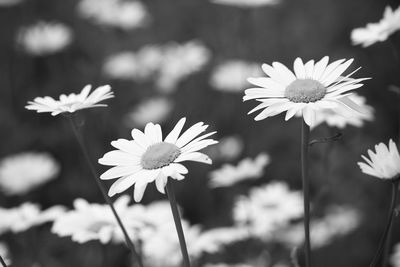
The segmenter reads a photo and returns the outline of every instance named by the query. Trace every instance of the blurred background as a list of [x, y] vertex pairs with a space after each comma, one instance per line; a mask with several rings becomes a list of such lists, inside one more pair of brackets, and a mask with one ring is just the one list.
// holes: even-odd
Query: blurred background
[[[399, 97], [388, 88], [400, 85], [398, 53], [400, 49], [400, 33], [394, 34], [390, 40], [365, 48], [351, 45], [350, 34], [353, 29], [381, 19], [386, 4], [397, 9], [398, 1], [287, 0], [256, 6], [215, 3], [204, 0], [152, 0], [146, 1], [66, 0], [0, 0], [0, 156], [2, 160], [24, 153], [43, 153], [51, 159], [49, 180], [31, 189], [14, 192], [2, 182], [0, 204], [5, 210], [28, 202], [37, 203], [43, 210], [59, 204], [70, 209], [75, 198], [85, 198], [88, 202], [103, 203], [102, 197], [90, 175], [88, 168], [65, 118], [48, 114], [37, 114], [23, 107], [37, 96], [50, 96], [56, 98], [61, 94], [79, 93], [85, 85], [111, 85], [116, 97], [107, 101], [108, 107], [82, 111], [78, 115], [92, 160], [100, 173], [107, 170], [96, 162], [103, 154], [111, 150], [110, 142], [119, 138], [129, 138], [132, 128], [142, 129], [148, 121], [160, 123], [167, 133], [181, 117], [187, 117], [189, 126], [201, 120], [218, 132], [216, 138], [221, 143], [204, 151], [214, 160], [213, 166], [187, 163], [190, 172], [186, 179], [176, 184], [177, 198], [184, 217], [191, 225], [199, 225], [204, 229], [232, 226], [235, 222], [231, 212], [239, 195], [247, 196], [253, 190], [276, 181], [284, 182], [292, 191], [301, 190], [300, 163], [300, 118], [285, 122], [282, 114], [256, 123], [247, 112], [254, 107], [254, 103], [241, 101], [244, 89], [251, 87], [246, 81], [247, 76], [261, 76], [261, 63], [281, 62], [291, 68], [295, 57], [318, 60], [327, 54], [332, 60], [354, 58], [351, 70], [362, 67], [354, 77], [372, 77], [358, 92], [372, 109], [373, 116], [358, 126], [351, 125], [341, 128], [320, 124], [311, 131], [311, 138], [329, 137], [339, 132], [344, 135], [339, 141], [314, 145], [310, 150], [310, 174], [313, 217], [322, 219], [332, 207], [350, 207], [357, 215], [355, 220], [345, 221], [341, 229], [349, 225], [350, 230], [313, 249], [314, 266], [365, 266], [370, 262], [383, 229], [389, 203], [390, 184], [362, 174], [356, 163], [367, 150], [380, 142], [388, 143], [389, 139], [399, 140]], [[13, 266], [130, 266], [129, 254], [121, 243], [100, 245], [96, 240], [80, 244], [51, 233], [49, 223], [14, 233], [0, 230], [0, 240], [7, 246]], [[198, 261], [199, 266], [214, 263], [246, 263], [252, 266], [291, 266], [291, 247], [287, 242], [253, 238], [229, 245], [222, 252], [202, 254]], [[266, 153], [268, 160], [256, 160], [259, 171], [253, 178], [230, 186], [212, 186], [209, 179], [225, 164], [236, 166], [245, 158], [255, 159], [262, 153]], [[142, 205], [165, 198], [151, 185], [146, 191]], [[34, 170], [26, 168], [6, 179], [17, 179]], [[400, 242], [399, 227], [394, 227], [392, 243]], [[102, 254], [105, 260], [99, 262], [97, 254]], [[284, 204], [287, 197], [278, 195]], [[112, 183], [104, 182], [107, 188]]]

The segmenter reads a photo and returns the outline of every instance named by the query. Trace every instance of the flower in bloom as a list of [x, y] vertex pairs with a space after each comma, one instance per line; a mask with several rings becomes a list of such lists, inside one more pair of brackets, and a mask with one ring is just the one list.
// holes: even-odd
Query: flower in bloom
[[245, 90], [244, 101], [254, 99], [261, 103], [257, 107], [250, 111], [249, 114], [257, 111], [262, 110], [254, 119], [258, 121], [281, 113], [286, 112], [285, 120], [288, 120], [300, 111], [304, 120], [309, 126], [314, 125], [316, 118], [316, 114], [322, 110], [329, 109], [333, 111], [340, 107], [345, 108], [352, 113], [364, 113], [364, 109], [351, 100], [348, 95], [350, 91], [363, 86], [360, 82], [368, 78], [364, 78], [354, 79], [349, 77], [355, 72], [353, 72], [344, 77], [342, 75], [354, 60], [349, 60], [341, 59], [328, 64], [329, 59], [327, 56], [315, 63], [313, 59], [305, 63], [298, 57], [294, 62], [294, 73], [281, 63], [273, 61], [272, 66], [263, 63], [262, 69], [269, 77], [255, 78], [249, 78], [248, 81], [260, 88], [253, 88]]
[[148, 184], [154, 181], [159, 192], [164, 193], [164, 188], [167, 182], [168, 177], [178, 180], [185, 179], [184, 175], [188, 173], [187, 168], [180, 162], [187, 161], [195, 161], [210, 164], [212, 163], [210, 157], [198, 151], [208, 146], [218, 142], [207, 138], [216, 132], [200, 135], [209, 127], [202, 122], [197, 123], [181, 134], [186, 118], [181, 118], [171, 132], [163, 140], [161, 128], [159, 124], [148, 123], [145, 127], [144, 132], [134, 128], [131, 133], [133, 140], [119, 139], [110, 143], [117, 149], [106, 153], [98, 162], [103, 165], [114, 166], [99, 177], [104, 180], [119, 178], [111, 187], [108, 194], [112, 196], [125, 190], [135, 184], [134, 195], [135, 201], [139, 202], [142, 198], [144, 192]]
[[232, 186], [234, 184], [247, 179], [255, 179], [260, 177], [263, 175], [265, 166], [269, 164], [270, 160], [269, 156], [265, 153], [261, 153], [254, 159], [246, 158], [240, 161], [237, 166], [235, 166], [228, 164], [223, 165], [220, 169], [211, 172], [210, 175], [211, 178], [209, 183], [212, 188]]
[[254, 8], [263, 6], [274, 5], [280, 3], [280, 0], [211, 0], [212, 3], [224, 5], [233, 6], [243, 8]]
[[35, 24], [20, 29], [17, 36], [17, 41], [26, 52], [30, 54], [38, 56], [45, 55], [53, 54], [62, 50], [68, 46], [72, 41], [73, 37], [73, 33], [71, 29], [67, 26], [61, 23], [57, 22], [48, 22], [40, 21]]
[[400, 243], [396, 243], [398, 244], [394, 245], [393, 252], [391, 256], [390, 255], [390, 260], [391, 266], [396, 267], [400, 267]]
[[300, 218], [303, 214], [303, 204], [301, 192], [296, 191], [290, 191], [286, 183], [280, 182], [273, 182], [262, 187], [256, 188], [251, 191], [249, 196], [242, 196], [238, 198], [234, 206], [233, 213], [234, 220], [238, 226], [246, 226], [253, 235], [258, 236], [269, 237], [273, 232], [275, 230], [288, 224], [290, 220]]
[[140, 103], [129, 113], [126, 115], [125, 119], [126, 125], [133, 125], [139, 127], [144, 127], [147, 123], [147, 122], [151, 121], [155, 123], [161, 123], [165, 121], [173, 109], [173, 105], [172, 101], [164, 97], [157, 97], [155, 98], [151, 98]]
[[359, 95], [355, 93], [349, 95], [349, 98], [358, 105], [362, 107], [365, 113], [349, 113], [347, 109], [340, 107], [334, 111], [330, 109], [324, 109], [317, 113], [315, 122], [314, 127], [318, 126], [320, 124], [325, 122], [328, 126], [335, 127], [342, 129], [346, 127], [347, 125], [351, 125], [357, 127], [362, 127], [365, 121], [372, 121], [374, 117], [373, 108], [365, 103], [366, 101], [365, 97]]
[[61, 206], [54, 206], [43, 211], [41, 211], [39, 205], [31, 203], [24, 203], [18, 207], [8, 209], [4, 208], [0, 208], [0, 215], [2, 219], [0, 222], [0, 234], [10, 231], [14, 233], [22, 232], [32, 227], [43, 224], [47, 222], [51, 222], [62, 215], [65, 211], [65, 208]]
[[25, 152], [6, 157], [0, 161], [0, 187], [3, 193], [7, 195], [21, 195], [55, 178], [60, 171], [60, 167], [59, 165], [50, 154], [46, 153]]
[[7, 265], [7, 266], [11, 265], [11, 262], [10, 255], [8, 247], [5, 243], [1, 242], [0, 243], [0, 255], [3, 259], [4, 261]]
[[351, 33], [351, 38], [353, 45], [362, 45], [362, 47], [367, 47], [377, 42], [381, 42], [387, 40], [389, 36], [395, 32], [400, 29], [400, 6], [396, 10], [392, 10], [391, 6], [386, 6], [383, 17], [379, 22], [375, 23], [368, 23], [365, 28], [358, 28], [354, 29]]
[[361, 169], [363, 173], [382, 179], [396, 179], [400, 177], [400, 156], [396, 145], [391, 138], [387, 147], [384, 143], [380, 143], [377, 145], [375, 145], [375, 154], [372, 150], [368, 150], [368, 154], [369, 158], [363, 155], [362, 156], [365, 162], [358, 162], [358, 164]]
[[239, 60], [231, 60], [220, 64], [214, 70], [211, 76], [210, 80], [210, 84], [215, 88], [220, 91], [233, 92], [242, 92], [244, 87], [247, 85], [246, 80], [247, 77], [252, 77], [262, 75], [261, 71], [257, 63], [251, 63]]
[[137, 1], [109, 0], [81, 0], [78, 6], [78, 11], [81, 16], [85, 18], [90, 19], [99, 24], [109, 26], [120, 28], [125, 30], [129, 30], [146, 26], [150, 19], [147, 9], [141, 2]]
[[[62, 216], [56, 219], [52, 228], [52, 232], [62, 237], [71, 236], [72, 240], [79, 243], [84, 243], [93, 240], [97, 240], [104, 244], [108, 243], [111, 241], [118, 243], [124, 242], [123, 234], [109, 206], [105, 204], [89, 203], [83, 199], [76, 199], [74, 202], [74, 209], [67, 212]], [[143, 207], [139, 206], [128, 206], [129, 202], [129, 196], [122, 196], [114, 202], [116, 210], [124, 223], [129, 234], [137, 240], [138, 237], [137, 232], [144, 224], [143, 216], [144, 212]]]
[[[360, 212], [352, 207], [340, 206], [329, 207], [326, 215], [318, 219], [314, 219], [311, 223], [311, 228], [310, 237], [314, 248], [319, 248], [327, 245], [333, 241], [333, 240], [348, 234], [359, 227], [362, 218]], [[299, 224], [292, 225], [286, 228], [283, 228], [276, 232], [275, 238], [280, 242], [284, 243], [288, 247], [301, 246], [304, 241], [303, 223], [297, 223]]]
[[61, 113], [73, 113], [78, 110], [97, 107], [106, 107], [106, 104], [99, 104], [99, 102], [103, 101], [110, 98], [113, 98], [114, 96], [110, 86], [108, 85], [101, 86], [97, 88], [91, 93], [90, 93], [92, 86], [90, 85], [86, 85], [79, 94], [72, 93], [68, 95], [63, 94], [59, 96], [59, 100], [54, 99], [48, 96], [44, 97], [37, 97], [32, 101], [28, 101], [28, 104], [25, 108], [29, 110], [36, 110], [38, 113], [49, 112], [54, 116], [55, 116]]

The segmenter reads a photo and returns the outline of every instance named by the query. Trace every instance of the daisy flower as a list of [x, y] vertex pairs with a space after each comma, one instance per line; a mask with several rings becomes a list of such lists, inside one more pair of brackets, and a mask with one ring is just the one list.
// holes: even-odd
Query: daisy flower
[[17, 233], [25, 231], [32, 227], [40, 225], [45, 223], [54, 221], [57, 218], [64, 214], [66, 208], [62, 206], [54, 206], [49, 208], [45, 210], [41, 210], [39, 205], [28, 202], [26, 202], [17, 207], [9, 208], [0, 208], [0, 215], [2, 219], [0, 222], [0, 234], [10, 231], [14, 233]]
[[49, 153], [43, 153], [25, 152], [6, 157], [0, 161], [0, 187], [2, 192], [6, 195], [22, 195], [55, 178], [58, 174], [60, 170], [60, 166]]
[[92, 86], [90, 85], [86, 85], [79, 94], [72, 93], [68, 95], [61, 94], [58, 101], [49, 96], [43, 97], [37, 97], [32, 101], [28, 101], [28, 105], [24, 107], [29, 110], [35, 110], [39, 113], [50, 112], [52, 116], [55, 116], [62, 113], [73, 113], [78, 110], [97, 107], [106, 107], [106, 104], [97, 104], [100, 102], [110, 98], [113, 98], [114, 96], [110, 86], [108, 85], [101, 86], [97, 88], [91, 93], [90, 93]]
[[168, 177], [178, 180], [185, 179], [184, 175], [188, 173], [187, 168], [180, 162], [187, 161], [195, 161], [210, 164], [212, 163], [211, 159], [206, 155], [198, 151], [210, 145], [218, 143], [216, 140], [206, 138], [216, 133], [213, 132], [198, 136], [209, 127], [201, 122], [197, 123], [189, 128], [181, 136], [180, 134], [187, 118], [182, 117], [171, 132], [163, 140], [161, 128], [159, 124], [148, 123], [145, 127], [144, 132], [134, 128], [131, 133], [133, 140], [119, 139], [110, 143], [117, 149], [106, 153], [98, 162], [103, 165], [114, 166], [99, 177], [104, 180], [119, 178], [111, 187], [108, 193], [111, 196], [120, 193], [135, 184], [134, 197], [136, 203], [140, 201], [148, 184], [154, 181], [159, 192], [165, 193], [165, 187]]
[[234, 93], [243, 92], [243, 88], [247, 85], [246, 82], [246, 78], [250, 76], [255, 76], [262, 75], [262, 72], [259, 67], [259, 63], [248, 62], [240, 60], [229, 60], [218, 65], [214, 69], [209, 82], [215, 89], [221, 91]]
[[32, 55], [36, 55], [37, 56], [53, 54], [62, 50], [68, 46], [72, 41], [73, 37], [73, 33], [71, 29], [67, 26], [62, 23], [56, 22], [50, 22], [40, 21], [35, 24], [21, 28], [18, 33], [17, 37], [17, 41], [26, 52]]
[[264, 174], [264, 170], [265, 166], [269, 164], [271, 158], [265, 153], [260, 153], [255, 159], [247, 158], [240, 161], [236, 166], [229, 164], [225, 164], [219, 169], [215, 170], [210, 173], [210, 180], [209, 185], [213, 188], [224, 187], [228, 187], [245, 180], [254, 180], [260, 177]]
[[365, 162], [358, 162], [358, 164], [361, 169], [363, 173], [382, 179], [387, 179], [391, 180], [396, 179], [400, 177], [400, 156], [396, 145], [391, 138], [387, 147], [384, 143], [379, 143], [375, 148], [376, 152], [368, 150], [369, 159], [362, 155]]
[[350, 77], [355, 71], [344, 77], [342, 75], [354, 60], [341, 59], [328, 64], [329, 58], [326, 56], [316, 63], [312, 59], [304, 64], [301, 58], [297, 58], [294, 62], [294, 73], [281, 63], [273, 61], [272, 66], [264, 63], [261, 67], [268, 77], [256, 78], [248, 78], [249, 82], [259, 87], [245, 90], [244, 101], [255, 99], [261, 103], [248, 114], [261, 110], [263, 111], [254, 118], [258, 121], [281, 113], [286, 112], [285, 121], [291, 118], [300, 111], [306, 124], [310, 126], [314, 125], [317, 112], [326, 109], [334, 110], [340, 107], [346, 108], [349, 112], [355, 112], [364, 113], [364, 109], [358, 105], [348, 97], [350, 91], [363, 86], [360, 82], [369, 78], [352, 79]]
[[387, 40], [389, 36], [395, 32], [400, 29], [400, 6], [396, 10], [392, 10], [391, 6], [386, 6], [383, 17], [379, 22], [375, 23], [369, 23], [363, 28], [358, 28], [354, 29], [351, 33], [351, 38], [353, 45], [362, 45], [362, 47], [367, 47], [377, 42], [381, 42]]
[[249, 196], [242, 196], [238, 197], [234, 205], [233, 212], [233, 217], [237, 226], [248, 227], [249, 231], [255, 236], [264, 236], [264, 238], [268, 238], [275, 230], [288, 225], [291, 220], [300, 218], [303, 214], [302, 205], [303, 207], [302, 194], [298, 191], [291, 191], [288, 186], [288, 185], [282, 182], [274, 182], [252, 190], [251, 189]]

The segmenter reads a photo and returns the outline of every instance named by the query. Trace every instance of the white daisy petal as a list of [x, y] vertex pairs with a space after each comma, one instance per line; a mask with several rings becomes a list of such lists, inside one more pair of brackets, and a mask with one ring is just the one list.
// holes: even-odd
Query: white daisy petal
[[132, 176], [126, 176], [119, 179], [115, 182], [112, 185], [109, 190], [108, 195], [111, 197], [118, 193], [120, 193], [124, 191], [134, 184], [136, 181], [138, 179], [131, 175]]
[[176, 143], [176, 142], [179, 136], [186, 121], [186, 118], [181, 118], [178, 122], [174, 128], [166, 137], [164, 141], [165, 142], [172, 143]]
[[184, 153], [179, 156], [175, 161], [176, 162], [191, 161], [195, 161], [208, 164], [212, 164], [212, 160], [206, 155], [200, 152], [192, 152], [188, 153]]

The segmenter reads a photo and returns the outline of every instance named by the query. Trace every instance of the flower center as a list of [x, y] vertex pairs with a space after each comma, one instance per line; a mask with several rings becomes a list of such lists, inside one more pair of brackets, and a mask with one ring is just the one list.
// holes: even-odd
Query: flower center
[[321, 99], [325, 96], [326, 92], [326, 88], [319, 82], [315, 80], [309, 79], [297, 79], [287, 86], [285, 93], [285, 97], [291, 101], [297, 103], [304, 103], [315, 102]]
[[168, 165], [174, 161], [181, 153], [180, 149], [176, 145], [169, 143], [165, 142], [161, 142], [150, 146], [147, 149], [141, 159], [141, 164], [144, 169], [149, 169], [149, 170], [161, 168]]

